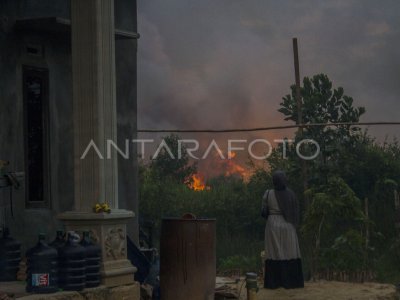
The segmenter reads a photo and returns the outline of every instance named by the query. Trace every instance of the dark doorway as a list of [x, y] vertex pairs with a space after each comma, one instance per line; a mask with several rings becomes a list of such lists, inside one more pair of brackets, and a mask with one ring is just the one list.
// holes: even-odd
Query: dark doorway
[[48, 69], [25, 66], [23, 68], [23, 88], [24, 110], [25, 136], [25, 162], [26, 184], [26, 208], [40, 208], [49, 206], [48, 195], [48, 181], [49, 177], [48, 166], [48, 89], [49, 82], [48, 77]]

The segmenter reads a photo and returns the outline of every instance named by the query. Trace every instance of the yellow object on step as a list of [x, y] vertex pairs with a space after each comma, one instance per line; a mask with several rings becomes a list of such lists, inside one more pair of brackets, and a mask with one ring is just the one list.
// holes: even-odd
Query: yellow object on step
[[102, 206], [102, 210], [105, 212], [110, 213], [111, 211], [111, 209], [107, 203], [103, 203]]
[[101, 212], [111, 213], [111, 209], [107, 203], [96, 203], [93, 208], [93, 211], [96, 213], [103, 213]]

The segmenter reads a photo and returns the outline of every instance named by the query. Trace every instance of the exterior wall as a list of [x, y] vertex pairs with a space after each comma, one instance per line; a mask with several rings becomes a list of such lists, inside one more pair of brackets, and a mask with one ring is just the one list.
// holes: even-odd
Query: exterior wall
[[[118, 144], [123, 148], [126, 139], [137, 139], [137, 77], [137, 61], [136, 57], [137, 47], [137, 39], [125, 39], [123, 40], [117, 40], [115, 45], [116, 51], [117, 114], [118, 124]], [[134, 211], [135, 215], [135, 219], [128, 223], [127, 229], [127, 233], [138, 245], [138, 218], [139, 214], [138, 187], [138, 175], [137, 148], [130, 142], [130, 159], [126, 160], [120, 156], [118, 165], [119, 169], [119, 207]], [[137, 19], [128, 16], [136, 16], [136, 1], [123, 1], [117, 0], [115, 3], [115, 27], [119, 29], [123, 29], [128, 31], [137, 32]]]
[[[0, 96], [1, 106], [6, 108], [0, 110], [1, 121], [0, 136], [1, 145], [0, 152], [1, 159], [10, 160], [9, 169], [13, 171], [25, 171], [24, 150], [24, 137], [22, 79], [22, 66], [26, 65], [38, 67], [46, 67], [49, 71], [49, 112], [50, 188], [50, 207], [42, 209], [25, 209], [25, 188], [14, 193], [13, 201], [14, 211], [14, 218], [10, 218], [9, 209], [6, 218], [6, 223], [10, 227], [12, 235], [24, 243], [25, 248], [30, 247], [36, 242], [38, 232], [47, 233], [52, 239], [55, 229], [60, 228], [61, 224], [56, 220], [55, 216], [60, 210], [72, 208], [73, 199], [72, 156], [72, 125], [70, 121], [72, 113], [71, 90], [70, 85], [71, 75], [70, 47], [68, 38], [44, 35], [25, 35], [17, 34], [14, 29], [14, 19], [31, 16], [50, 16], [56, 13], [64, 17], [68, 17], [68, 5], [61, 6], [59, 1], [47, 1], [55, 5], [34, 5], [34, 1], [18, 1], [8, 0], [3, 1], [0, 13], [3, 19], [3, 27], [0, 33], [1, 39], [1, 49]], [[45, 53], [43, 58], [32, 57], [26, 54], [24, 46], [28, 43], [42, 45]], [[8, 203], [8, 193], [3, 190], [3, 202]]]
[[[6, 216], [0, 211], [0, 226], [5, 221], [9, 227], [13, 236], [22, 241], [25, 249], [31, 247], [36, 241], [38, 232], [45, 232], [51, 240], [54, 236], [56, 229], [63, 227], [56, 217], [58, 213], [72, 209], [74, 193], [73, 176], [73, 145], [71, 59], [71, 49], [69, 32], [58, 34], [21, 34], [14, 30], [15, 19], [33, 17], [60, 17], [69, 19], [69, 0], [1, 0], [0, 6], [0, 159], [10, 161], [9, 171], [25, 171], [24, 150], [23, 104], [22, 85], [22, 66], [26, 65], [47, 68], [49, 72], [49, 136], [50, 208], [29, 209], [25, 208], [25, 188], [13, 192], [14, 219], [10, 217], [8, 205]], [[136, 40], [120, 40], [116, 42], [117, 83], [118, 137], [135, 139], [136, 119]], [[136, 149], [132, 149], [133, 154], [129, 161], [119, 160], [119, 197], [120, 207], [134, 210], [137, 214], [137, 176]], [[132, 0], [116, 0], [115, 4], [116, 18], [116, 27], [123, 30], [136, 31], [136, 2]], [[44, 58], [31, 57], [24, 51], [27, 43], [42, 45], [44, 50]], [[8, 190], [2, 189], [0, 193], [0, 210], [3, 204], [8, 204]], [[131, 224], [129, 232], [133, 239], [137, 237], [138, 226], [136, 219]]]

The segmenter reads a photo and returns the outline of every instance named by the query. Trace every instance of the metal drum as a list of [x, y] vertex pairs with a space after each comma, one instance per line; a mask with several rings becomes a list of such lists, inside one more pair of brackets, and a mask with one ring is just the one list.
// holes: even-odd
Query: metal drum
[[216, 223], [215, 219], [197, 219], [191, 215], [187, 215], [180, 219], [173, 219], [169, 218], [163, 219], [162, 223], [160, 247], [160, 277], [161, 299], [166, 300], [214, 300], [216, 272]]

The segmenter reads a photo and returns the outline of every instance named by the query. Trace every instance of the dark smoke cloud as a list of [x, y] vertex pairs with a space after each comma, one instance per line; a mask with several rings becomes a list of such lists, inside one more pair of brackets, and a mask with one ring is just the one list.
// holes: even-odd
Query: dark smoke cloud
[[[311, 76], [318, 73], [326, 73], [336, 86], [344, 87], [345, 93], [355, 98], [355, 105], [366, 107], [367, 111], [363, 121], [398, 121], [400, 85], [400, 59], [397, 51], [400, 40], [400, 1], [394, 0], [379, 1], [373, 0], [304, 1], [228, 0], [138, 0], [140, 34], [138, 58], [139, 112], [139, 128], [214, 128], [249, 127], [284, 124], [282, 115], [277, 112], [282, 97], [289, 92], [289, 86], [294, 82], [291, 38], [297, 36], [299, 41], [302, 76]], [[276, 138], [291, 135], [290, 131], [243, 134], [238, 138]], [[380, 138], [397, 134], [399, 127], [373, 127], [370, 132]], [[223, 140], [232, 135], [219, 135], [207, 137]]]

